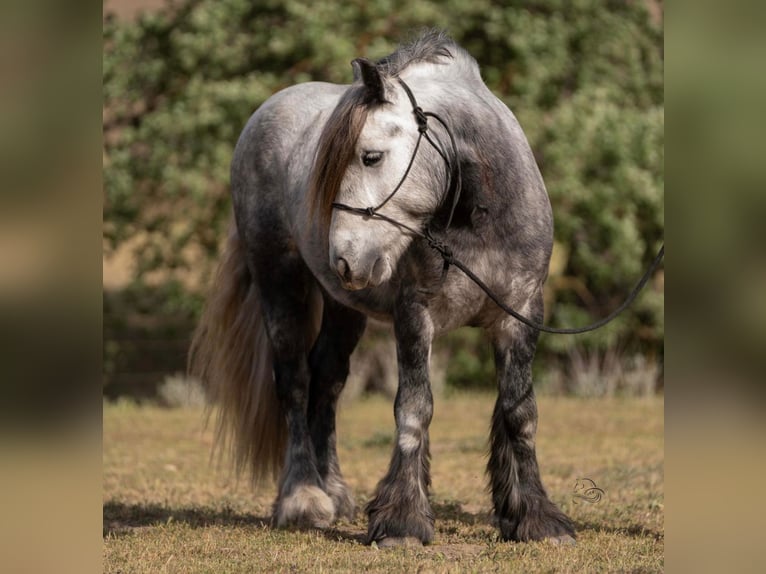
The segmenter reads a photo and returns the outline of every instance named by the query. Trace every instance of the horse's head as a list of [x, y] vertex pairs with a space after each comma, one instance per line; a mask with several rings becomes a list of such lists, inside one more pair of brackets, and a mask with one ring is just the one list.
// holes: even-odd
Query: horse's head
[[329, 261], [345, 288], [355, 290], [380, 285], [390, 279], [402, 254], [412, 240], [412, 235], [403, 227], [353, 210], [333, 209], [333, 203], [358, 208], [380, 208], [380, 213], [412, 229], [420, 229], [439, 204], [445, 174], [441, 161], [428, 146], [420, 146], [415, 154], [419, 133], [412, 106], [402, 87], [382, 74], [376, 64], [360, 59], [353, 62], [356, 77], [362, 81], [353, 84], [342, 98], [325, 126], [320, 141], [312, 182], [314, 205], [328, 231]]

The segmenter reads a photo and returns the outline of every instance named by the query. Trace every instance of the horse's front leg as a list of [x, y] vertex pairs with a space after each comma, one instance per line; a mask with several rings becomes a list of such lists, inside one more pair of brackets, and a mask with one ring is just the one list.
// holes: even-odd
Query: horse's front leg
[[[499, 393], [492, 419], [490, 456], [488, 466], [495, 514], [503, 540], [526, 541], [550, 538], [558, 542], [573, 542], [574, 530], [570, 519], [549, 499], [541, 481], [535, 450], [535, 436], [537, 425], [537, 408], [532, 382], [531, 366], [539, 333], [508, 316], [499, 321], [492, 333]], [[533, 296], [523, 311], [537, 321], [542, 321], [542, 295]]]
[[399, 384], [395, 404], [395, 415], [397, 431], [396, 442], [388, 472], [378, 485], [373, 499], [366, 507], [369, 518], [367, 543], [376, 542], [381, 545], [408, 544], [411, 540], [429, 544], [433, 539], [434, 519], [429, 500], [430, 474], [430, 462], [428, 428], [432, 417], [433, 405], [429, 376], [429, 361], [433, 329], [432, 323], [423, 306], [411, 300], [398, 307], [394, 317], [399, 369]]

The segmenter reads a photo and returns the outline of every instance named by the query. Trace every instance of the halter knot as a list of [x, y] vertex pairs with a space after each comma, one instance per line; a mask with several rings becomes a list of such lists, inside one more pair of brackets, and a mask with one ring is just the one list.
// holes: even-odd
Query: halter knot
[[368, 217], [372, 217], [375, 216], [376, 212], [376, 208], [374, 207], [367, 207], [362, 210]]
[[415, 106], [413, 112], [415, 116], [418, 127], [418, 131], [422, 134], [426, 133], [428, 129], [428, 119], [426, 113], [419, 106]]
[[434, 237], [429, 229], [425, 229], [424, 236], [429, 246], [441, 254], [445, 262], [451, 262], [453, 257], [452, 252], [449, 246], [441, 240]]

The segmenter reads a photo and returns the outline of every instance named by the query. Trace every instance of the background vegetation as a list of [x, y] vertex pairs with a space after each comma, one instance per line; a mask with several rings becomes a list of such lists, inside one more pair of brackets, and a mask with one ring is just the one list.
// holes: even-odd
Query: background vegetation
[[[606, 314], [621, 301], [657, 251], [664, 232], [663, 182], [664, 178], [663, 27], [662, 1], [554, 0], [408, 2], [389, 0], [359, 0], [340, 3], [328, 0], [184, 0], [129, 21], [108, 17], [104, 25], [104, 248], [106, 261], [123, 260], [128, 269], [123, 280], [105, 288], [105, 367], [108, 393], [118, 394], [120, 374], [143, 372], [144, 378], [127, 382], [157, 383], [165, 371], [182, 368], [186, 342], [229, 221], [228, 168], [234, 144], [248, 116], [274, 92], [292, 84], [313, 80], [348, 83], [351, 79], [350, 61], [357, 56], [381, 57], [420, 27], [443, 27], [478, 60], [487, 84], [517, 115], [536, 154], [552, 200], [556, 226], [556, 246], [546, 293], [549, 325], [581, 325]], [[654, 391], [661, 382], [664, 331], [663, 280], [660, 272], [632, 308], [608, 327], [581, 337], [542, 336], [538, 359], [538, 380], [550, 390], [606, 394], [616, 391]], [[448, 386], [492, 385], [491, 350], [478, 332], [462, 329], [443, 340], [434, 356], [443, 358]], [[375, 354], [375, 336], [364, 343], [362, 352]], [[380, 339], [386, 332], [373, 329]]]

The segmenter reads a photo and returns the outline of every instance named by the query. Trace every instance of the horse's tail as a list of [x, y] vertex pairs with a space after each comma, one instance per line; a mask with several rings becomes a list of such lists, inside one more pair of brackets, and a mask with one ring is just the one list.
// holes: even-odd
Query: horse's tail
[[245, 248], [237, 232], [236, 223], [232, 223], [229, 238], [204, 310], [192, 340], [189, 357], [189, 373], [204, 383], [211, 406], [208, 415], [217, 404], [218, 409], [215, 433], [215, 448], [229, 452], [237, 472], [249, 471], [254, 483], [270, 477], [277, 477], [283, 461], [287, 434], [285, 419], [277, 399], [273, 375], [272, 350], [262, 315], [258, 289], [246, 263]]

